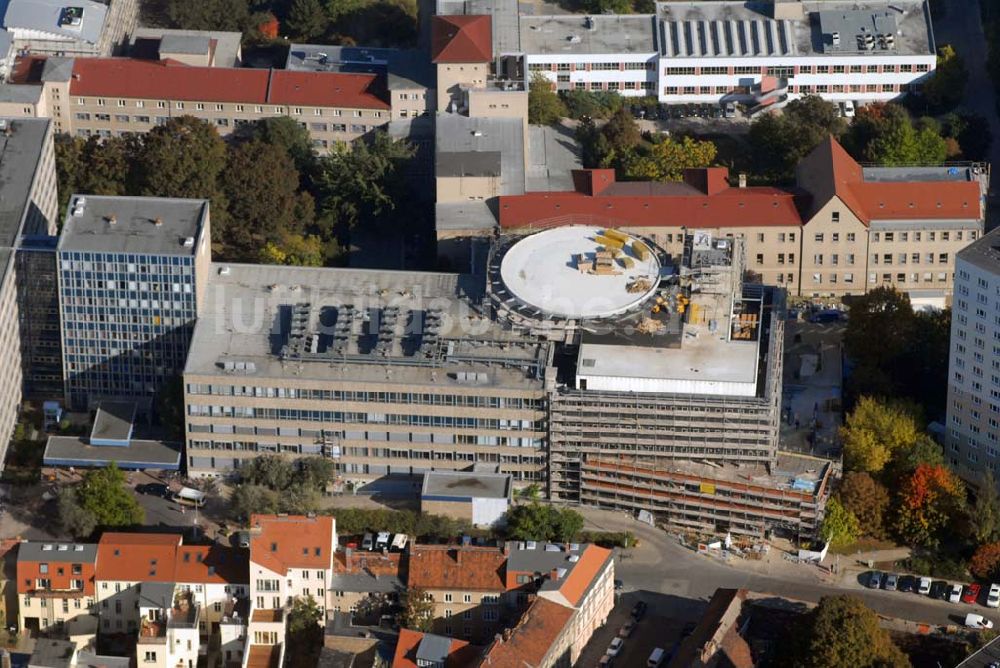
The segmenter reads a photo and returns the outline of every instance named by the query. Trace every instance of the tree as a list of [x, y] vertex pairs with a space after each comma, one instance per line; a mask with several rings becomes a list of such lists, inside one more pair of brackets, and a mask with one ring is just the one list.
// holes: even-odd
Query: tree
[[617, 155], [621, 156], [631, 150], [635, 149], [641, 140], [641, 133], [637, 123], [628, 110], [623, 107], [614, 112], [610, 117], [605, 125], [600, 129], [607, 141], [609, 146]]
[[980, 161], [987, 159], [993, 138], [988, 119], [981, 115], [971, 112], [964, 111], [960, 113], [950, 113], [944, 117], [942, 123], [944, 136], [956, 139], [961, 149], [962, 157], [967, 160]]
[[329, 20], [319, 0], [292, 0], [291, 5], [285, 23], [288, 32], [292, 35], [307, 41], [322, 36], [326, 31], [329, 24]]
[[947, 157], [947, 147], [944, 139], [933, 128], [925, 126], [917, 130], [905, 108], [895, 104], [873, 103], [860, 108], [844, 139], [845, 148], [857, 159], [886, 166], [895, 166], [915, 164], [940, 164]]
[[323, 243], [317, 235], [309, 235], [282, 233], [278, 242], [267, 241], [257, 255], [258, 261], [263, 264], [279, 264], [295, 266], [323, 266], [327, 253]]
[[325, 490], [328, 484], [332, 482], [336, 476], [336, 467], [332, 460], [324, 457], [307, 457], [299, 460], [298, 464], [299, 468], [296, 478], [299, 482], [307, 487], [321, 491]]
[[313, 596], [296, 597], [288, 613], [286, 632], [286, 666], [313, 666], [317, 665], [323, 644], [324, 630], [322, 624], [324, 617], [323, 611]]
[[91, 514], [99, 527], [124, 527], [141, 525], [145, 518], [144, 510], [125, 486], [125, 477], [113, 461], [108, 467], [90, 470], [85, 474], [82, 482], [75, 488], [77, 501], [80, 507]]
[[534, 501], [527, 504], [515, 506], [507, 512], [507, 534], [515, 540], [541, 540], [565, 542], [574, 540], [583, 529], [584, 519], [578, 512], [568, 508], [558, 509], [550, 505]]
[[432, 630], [434, 610], [434, 602], [428, 593], [420, 587], [409, 587], [403, 595], [403, 610], [401, 614], [400, 625], [406, 628], [417, 631], [428, 632]]
[[270, 144], [278, 146], [291, 158], [300, 174], [304, 176], [310, 175], [315, 166], [316, 156], [308, 130], [296, 120], [288, 116], [278, 116], [261, 119], [247, 126], [249, 137]]
[[85, 538], [91, 536], [97, 528], [97, 521], [94, 515], [80, 506], [75, 488], [69, 487], [60, 487], [58, 494], [58, 511], [60, 524], [65, 531], [78, 538]]
[[319, 207], [330, 224], [351, 228], [360, 221], [377, 217], [394, 210], [397, 201], [405, 201], [404, 185], [400, 173], [400, 164], [414, 156], [414, 147], [407, 142], [394, 140], [385, 133], [380, 132], [375, 134], [370, 142], [360, 141], [347, 148], [338, 148], [318, 160], [316, 182]]
[[224, 242], [227, 256], [234, 260], [253, 260], [260, 256], [259, 248], [269, 244], [279, 248], [290, 236], [299, 233], [314, 221], [302, 219], [302, 210], [298, 207], [300, 178], [291, 158], [282, 146], [254, 139], [239, 144], [229, 152], [227, 164], [221, 175], [222, 188], [229, 205], [228, 222], [217, 237]]
[[886, 488], [867, 473], [853, 471], [845, 474], [844, 478], [838, 493], [838, 498], [844, 509], [854, 515], [857, 519], [861, 532], [876, 536], [881, 536], [883, 532], [885, 514], [889, 506], [890, 498]]
[[580, 120], [585, 118], [598, 119], [605, 119], [623, 106], [623, 99], [621, 95], [611, 91], [588, 91], [575, 89], [567, 91], [562, 91], [559, 95], [565, 106], [567, 115], [573, 119]]
[[571, 542], [578, 536], [583, 529], [585, 521], [582, 515], [578, 512], [569, 508], [559, 509], [556, 523], [553, 529], [553, 538], [561, 542]]
[[963, 99], [969, 75], [961, 56], [957, 54], [951, 45], [945, 44], [938, 49], [936, 68], [930, 78], [923, 82], [922, 93], [929, 109], [933, 113], [939, 114], [958, 105]]
[[860, 471], [876, 473], [882, 470], [896, 451], [912, 446], [921, 434], [912, 415], [897, 404], [882, 402], [869, 397], [863, 397], [857, 404], [853, 412], [849, 414], [840, 432], [844, 447], [845, 468], [850, 471]]
[[250, 15], [248, 0], [199, 0], [195, 2], [188, 0], [169, 0], [167, 7], [167, 14], [171, 27], [189, 30], [242, 31], [246, 30]]
[[236, 486], [232, 491], [229, 502], [229, 508], [230, 514], [235, 520], [243, 522], [249, 521], [250, 516], [254, 514], [271, 514], [279, 512], [279, 493], [264, 486], [257, 484], [248, 484], [244, 483]]
[[969, 509], [969, 523], [973, 538], [980, 544], [988, 543], [1000, 540], [1000, 499], [992, 473], [986, 471], [981, 478], [980, 482], [975, 491], [975, 498]]
[[84, 168], [83, 158], [83, 140], [66, 134], [59, 134], [54, 137], [54, 150], [56, 167], [58, 200], [61, 209], [65, 209], [68, 205], [70, 196], [79, 190], [78, 186], [80, 176]]
[[586, 119], [577, 126], [574, 136], [581, 147], [582, 166], [589, 169], [602, 167], [606, 164], [612, 151], [607, 139], [601, 130], [597, 127], [592, 119]]
[[910, 478], [904, 482], [899, 494], [895, 531], [904, 540], [911, 544], [923, 546], [935, 546], [939, 540], [939, 534], [958, 513], [962, 508], [964, 491], [962, 483], [950, 470], [943, 466], [932, 466], [922, 464], [916, 468]]
[[699, 141], [685, 135], [679, 142], [669, 137], [653, 144], [646, 155], [639, 158], [628, 166], [627, 177], [637, 179], [663, 181], [679, 181], [683, 179], [684, 169], [708, 167], [715, 158], [717, 150], [715, 144], [710, 141]]
[[219, 225], [219, 230], [225, 229], [224, 221], [227, 203], [219, 187], [219, 177], [226, 164], [226, 146], [212, 125], [205, 121], [189, 116], [168, 119], [166, 124], [154, 128], [144, 136], [142, 147], [135, 165], [139, 194], [159, 197], [202, 198], [211, 199], [213, 225]]
[[253, 485], [262, 485], [270, 489], [278, 491], [287, 489], [292, 483], [295, 477], [295, 471], [293, 465], [286, 459], [278, 455], [263, 455], [249, 460], [239, 469], [242, 482]]
[[990, 542], [979, 546], [975, 551], [969, 563], [969, 571], [977, 578], [985, 580], [996, 580], [1000, 574], [1000, 542]]
[[536, 72], [531, 78], [528, 99], [528, 115], [529, 123], [536, 125], [553, 125], [567, 115], [566, 107], [553, 89], [552, 83], [541, 73]]
[[755, 172], [769, 180], [786, 181], [791, 179], [794, 169], [800, 160], [814, 148], [831, 136], [838, 137], [844, 133], [846, 126], [845, 121], [840, 117], [837, 106], [817, 96], [811, 95], [790, 102], [780, 114], [764, 113], [751, 123], [749, 138], [755, 162]]
[[881, 628], [877, 615], [855, 596], [849, 595], [823, 597], [817, 607], [805, 616], [802, 626], [802, 637], [799, 646], [803, 651], [798, 665], [807, 665], [813, 668], [902, 668], [910, 666], [910, 662], [894, 643], [886, 630]]
[[852, 544], [857, 541], [861, 533], [860, 525], [856, 516], [844, 507], [838, 499], [834, 497], [828, 501], [820, 533], [823, 540], [828, 541], [833, 547], [841, 547]]

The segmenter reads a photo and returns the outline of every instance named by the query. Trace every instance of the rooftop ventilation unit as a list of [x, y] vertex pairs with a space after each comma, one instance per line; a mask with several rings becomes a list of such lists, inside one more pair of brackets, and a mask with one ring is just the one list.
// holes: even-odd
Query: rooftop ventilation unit
[[183, 239], [183, 246], [189, 248], [194, 246], [195, 241], [194, 237], [187, 237]]

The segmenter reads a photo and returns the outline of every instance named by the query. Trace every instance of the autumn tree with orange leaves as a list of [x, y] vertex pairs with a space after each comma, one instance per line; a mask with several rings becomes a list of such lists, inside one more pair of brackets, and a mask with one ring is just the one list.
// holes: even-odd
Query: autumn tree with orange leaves
[[978, 578], [985, 580], [995, 580], [997, 575], [1000, 574], [1000, 542], [995, 542], [982, 545], [977, 548], [970, 561], [969, 570]]
[[964, 490], [962, 482], [948, 469], [941, 465], [920, 464], [913, 471], [910, 477], [904, 481], [898, 496], [896, 531], [901, 539], [912, 545], [933, 546], [937, 544], [939, 533], [962, 508], [964, 500]]

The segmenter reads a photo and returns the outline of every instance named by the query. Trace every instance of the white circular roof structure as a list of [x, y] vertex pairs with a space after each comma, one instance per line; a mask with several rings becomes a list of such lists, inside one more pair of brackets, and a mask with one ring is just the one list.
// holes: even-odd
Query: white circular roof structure
[[525, 237], [506, 251], [500, 264], [500, 276], [503, 284], [514, 300], [547, 316], [571, 319], [590, 319], [605, 318], [628, 312], [644, 302], [655, 293], [659, 283], [660, 263], [648, 245], [631, 236], [618, 231], [586, 226], [569, 226], [551, 229]]

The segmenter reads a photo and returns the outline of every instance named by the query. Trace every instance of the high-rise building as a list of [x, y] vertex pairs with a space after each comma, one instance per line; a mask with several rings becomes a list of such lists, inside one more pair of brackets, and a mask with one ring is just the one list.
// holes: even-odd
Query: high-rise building
[[103, 399], [133, 399], [153, 396], [166, 380], [182, 372], [192, 331], [202, 301], [210, 259], [209, 202], [202, 200], [157, 198], [76, 196], [71, 200], [57, 249], [59, 296], [66, 398], [71, 407], [86, 408]]
[[946, 442], [946, 458], [954, 470], [970, 483], [979, 484], [987, 471], [996, 477], [1000, 443], [1000, 371], [996, 368], [1000, 357], [1000, 261], [1000, 231], [994, 230], [958, 253], [956, 261], [949, 358]]
[[46, 235], [55, 233], [56, 208], [56, 184], [51, 123], [46, 120], [26, 119], [22, 120], [0, 119], [0, 349], [5, 352], [0, 358], [0, 461], [2, 461], [21, 403], [23, 382], [22, 345], [18, 304], [25, 296], [18, 291], [27, 284], [19, 280], [16, 264], [17, 251], [23, 235]]

